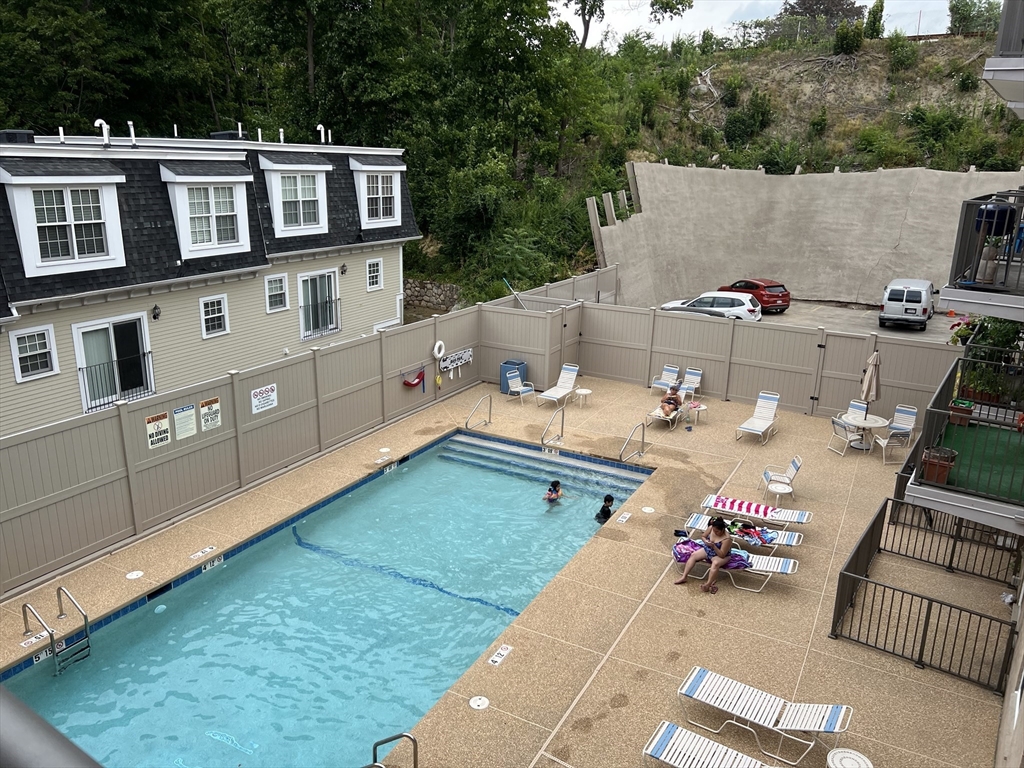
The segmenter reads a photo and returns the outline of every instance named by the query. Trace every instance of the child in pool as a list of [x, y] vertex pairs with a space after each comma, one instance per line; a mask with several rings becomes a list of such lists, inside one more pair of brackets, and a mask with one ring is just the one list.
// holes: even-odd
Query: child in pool
[[614, 498], [611, 494], [604, 496], [604, 504], [595, 516], [595, 520], [602, 525], [610, 519], [612, 513], [611, 506], [614, 502]]
[[544, 496], [543, 499], [551, 503], [555, 502], [562, 498], [563, 495], [559, 480], [554, 480], [551, 484]]

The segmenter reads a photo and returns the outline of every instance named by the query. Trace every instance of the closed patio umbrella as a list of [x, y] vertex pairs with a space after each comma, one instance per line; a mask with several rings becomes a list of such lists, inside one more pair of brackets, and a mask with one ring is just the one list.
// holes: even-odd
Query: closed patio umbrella
[[862, 381], [861, 394], [861, 399], [868, 404], [878, 399], [879, 381], [880, 357], [877, 350], [868, 358]]

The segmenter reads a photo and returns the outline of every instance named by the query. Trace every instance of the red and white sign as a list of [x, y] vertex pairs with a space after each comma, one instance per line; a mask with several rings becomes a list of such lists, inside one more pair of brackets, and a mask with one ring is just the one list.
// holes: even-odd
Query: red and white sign
[[277, 391], [276, 382], [251, 391], [251, 397], [252, 413], [254, 414], [274, 408], [278, 405]]

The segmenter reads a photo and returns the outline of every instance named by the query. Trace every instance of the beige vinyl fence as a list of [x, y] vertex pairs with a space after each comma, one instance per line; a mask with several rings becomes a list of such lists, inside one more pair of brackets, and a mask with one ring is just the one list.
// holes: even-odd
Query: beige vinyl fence
[[[899, 339], [721, 319], [604, 304], [607, 295], [614, 295], [615, 267], [583, 277], [520, 295], [530, 310], [501, 300], [309, 352], [152, 397], [0, 439], [0, 596], [60, 569], [128, 542], [217, 498], [481, 382], [498, 383], [500, 364], [510, 358], [527, 362], [529, 378], [542, 390], [554, 385], [563, 363], [579, 363], [583, 375], [648, 385], [665, 363], [703, 368], [703, 395], [751, 402], [762, 389], [779, 391], [784, 407], [827, 416], [843, 410], [859, 392], [861, 372], [872, 349], [881, 353], [881, 399], [871, 410], [890, 414], [898, 401], [923, 409], [960, 348]], [[446, 355], [472, 348], [474, 359], [451, 377], [443, 373], [440, 390], [433, 384], [438, 368], [432, 352], [437, 339], [445, 342]], [[424, 369], [426, 389], [402, 385]], [[166, 413], [166, 421], [146, 422]]]

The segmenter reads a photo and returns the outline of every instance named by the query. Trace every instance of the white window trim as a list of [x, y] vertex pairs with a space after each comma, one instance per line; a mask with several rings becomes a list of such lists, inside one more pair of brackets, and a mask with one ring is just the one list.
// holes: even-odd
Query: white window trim
[[[271, 206], [275, 238], [297, 237], [328, 233], [327, 196], [326, 173], [333, 170], [333, 166], [325, 162], [321, 164], [290, 164], [276, 163], [261, 155], [259, 157], [260, 167], [265, 173], [268, 196]], [[283, 213], [281, 183], [282, 175], [311, 175], [316, 176], [318, 211], [318, 223], [314, 225], [285, 227], [283, 223]]]
[[[266, 314], [271, 314], [285, 311], [290, 309], [290, 296], [288, 288], [288, 273], [280, 273], [265, 276], [265, 304]], [[269, 281], [273, 279], [281, 279], [283, 282], [283, 289], [285, 302], [283, 307], [271, 308], [269, 302], [270, 295], [269, 292]]]
[[[401, 195], [401, 176], [396, 166], [386, 166], [378, 168], [365, 167], [370, 170], [354, 172], [361, 228], [366, 229], [386, 228], [400, 226], [402, 222]], [[367, 188], [367, 178], [369, 174], [378, 175], [393, 175], [394, 215], [388, 219], [368, 219]]]
[[[366, 260], [366, 288], [367, 292], [371, 292], [383, 290], [384, 286], [384, 280], [383, 259], [380, 258]], [[379, 268], [377, 273], [378, 283], [375, 287], [370, 285], [370, 264], [377, 264]]]
[[[200, 316], [200, 327], [203, 339], [215, 338], [230, 334], [230, 326], [227, 294], [219, 294], [199, 298]], [[224, 323], [224, 330], [213, 333], [208, 333], [206, 329], [205, 316], [205, 302], [220, 300], [222, 302]]]
[[[64, 274], [122, 267], [126, 265], [116, 184], [125, 182], [125, 176], [93, 176], [15, 177], [0, 168], [0, 183], [4, 184], [12, 212], [26, 277], [30, 278], [58, 274]], [[79, 259], [42, 262], [32, 191], [47, 188], [98, 188], [105, 229], [107, 255]], [[70, 210], [71, 203], [69, 198], [65, 203]]]
[[[175, 174], [161, 165], [161, 179], [167, 183], [181, 258], [185, 260], [248, 252], [250, 248], [250, 236], [248, 214], [247, 184], [252, 182], [253, 176], [188, 176]], [[234, 242], [221, 244], [213, 243], [193, 246], [191, 242], [188, 196], [188, 188], [199, 186], [211, 188], [211, 211], [213, 204], [212, 187], [233, 187], [238, 240]], [[211, 226], [215, 227], [215, 215], [211, 212]]]
[[[301, 341], [315, 340], [323, 336], [341, 332], [342, 324], [340, 297], [340, 291], [339, 270], [336, 268], [296, 274], [296, 289], [298, 313], [299, 337]], [[302, 294], [302, 281], [311, 277], [317, 277], [325, 274], [333, 274], [335, 294], [334, 299], [337, 303], [336, 328], [314, 337], [307, 336], [306, 331], [303, 327]]]
[[[23, 383], [56, 375], [60, 373], [55, 342], [54, 326], [51, 324], [21, 329], [12, 329], [8, 332], [12, 353], [15, 379], [16, 383]], [[51, 358], [52, 370], [29, 375], [22, 375], [20, 365], [20, 355], [17, 342], [18, 337], [39, 332], [46, 332]]]
[[[143, 312], [116, 316], [76, 323], [71, 325], [76, 361], [76, 367], [80, 369], [86, 366], [86, 361], [82, 339], [82, 334], [87, 331], [113, 325], [113, 324], [138, 319], [141, 323], [144, 350], [143, 355], [148, 354], [147, 361], [147, 377], [150, 385], [149, 394], [157, 393], [157, 387], [154, 374], [152, 350], [148, 329], [148, 313]], [[85, 381], [79, 376], [80, 391], [83, 413], [87, 413], [92, 405], [89, 401], [88, 393]]]

